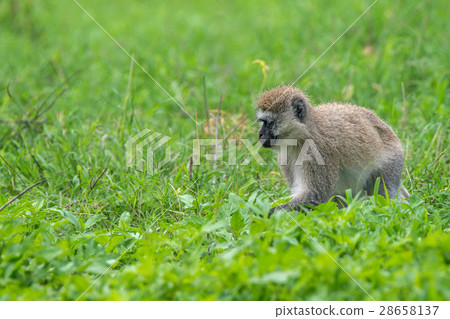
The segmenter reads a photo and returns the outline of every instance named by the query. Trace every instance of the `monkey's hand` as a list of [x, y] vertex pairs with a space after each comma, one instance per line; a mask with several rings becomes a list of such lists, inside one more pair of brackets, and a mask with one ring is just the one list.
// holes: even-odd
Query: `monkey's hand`
[[313, 201], [304, 202], [300, 201], [291, 201], [288, 203], [284, 204], [274, 207], [270, 209], [268, 217], [270, 218], [272, 214], [276, 211], [282, 210], [283, 211], [287, 213], [291, 211], [301, 211], [303, 207], [304, 208], [309, 208], [312, 206], [316, 206], [320, 204], [319, 202]]
[[276, 211], [283, 210], [281, 211], [287, 212], [295, 210], [300, 210], [301, 208], [300, 204], [294, 204], [286, 203], [272, 208], [270, 209], [268, 217], [270, 218], [272, 214]]

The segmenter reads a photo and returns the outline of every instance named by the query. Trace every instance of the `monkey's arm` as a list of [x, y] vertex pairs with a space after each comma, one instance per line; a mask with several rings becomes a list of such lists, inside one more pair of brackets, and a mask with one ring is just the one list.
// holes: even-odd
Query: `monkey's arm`
[[300, 175], [302, 180], [300, 181], [293, 181], [291, 188], [292, 192], [292, 185], [297, 185], [301, 184], [305, 186], [303, 191], [297, 194], [293, 193], [294, 197], [288, 203], [272, 208], [269, 212], [269, 217], [277, 210], [282, 210], [287, 212], [292, 210], [299, 211], [302, 207], [309, 206], [316, 206], [326, 202], [333, 194], [337, 178], [337, 169], [331, 165], [326, 166], [318, 165], [315, 163], [305, 163], [303, 169], [304, 173]]

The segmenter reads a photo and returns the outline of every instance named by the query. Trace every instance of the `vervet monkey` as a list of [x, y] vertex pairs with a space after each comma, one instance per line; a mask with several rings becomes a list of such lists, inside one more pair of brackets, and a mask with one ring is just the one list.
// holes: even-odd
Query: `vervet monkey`
[[[316, 106], [312, 105], [304, 93], [298, 89], [284, 86], [279, 86], [262, 94], [258, 100], [257, 119], [263, 123], [259, 133], [259, 141], [265, 147], [278, 151], [278, 159], [279, 165], [286, 179], [293, 197], [288, 203], [271, 209], [269, 216], [277, 209], [299, 210], [302, 204], [315, 206], [325, 202], [335, 195], [345, 196], [345, 191], [350, 188], [354, 194], [360, 191], [366, 191], [369, 195], [373, 194], [376, 179], [381, 178], [379, 194], [385, 196], [385, 187], [390, 198], [408, 199], [409, 195], [407, 191], [401, 184], [401, 178], [404, 160], [401, 142], [392, 129], [372, 111], [358, 106], [333, 102]], [[304, 142], [309, 142], [309, 151], [305, 153]], [[287, 145], [283, 145], [283, 141], [287, 141]]]

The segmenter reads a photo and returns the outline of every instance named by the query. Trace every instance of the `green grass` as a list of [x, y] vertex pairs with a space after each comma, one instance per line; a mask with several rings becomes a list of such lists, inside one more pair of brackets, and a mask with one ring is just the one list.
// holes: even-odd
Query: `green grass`
[[[412, 195], [409, 206], [375, 196], [364, 200], [348, 196], [348, 208], [338, 209], [328, 202], [305, 214], [292, 214], [302, 228], [284, 213], [263, 219], [274, 198], [287, 198], [288, 190], [277, 167], [274, 154], [263, 149], [259, 152], [268, 165], [241, 164], [248, 154], [243, 143], [237, 143], [239, 165], [228, 164], [228, 148], [216, 168], [203, 158], [200, 166], [189, 167], [193, 138], [207, 138], [203, 84], [205, 78], [208, 109], [215, 112], [222, 94], [220, 135], [222, 139], [243, 119], [230, 138], [256, 140], [257, 126], [253, 126], [255, 102], [262, 85], [265, 90], [281, 83], [291, 84], [372, 2], [368, 1], [244, 1], [240, 2], [182, 1], [79, 1], [199, 123], [198, 127], [124, 52], [71, 1], [15, 0], [0, 2], [0, 114], [0, 207], [36, 181], [45, 180], [0, 212], [0, 300], [76, 300], [151, 300], [370, 300], [369, 296], [330, 258], [335, 258], [375, 300], [450, 300], [449, 169], [448, 143], [449, 113], [449, 57], [447, 1], [379, 1], [295, 84], [309, 94], [314, 104], [339, 99], [371, 108], [397, 131], [405, 146], [406, 166], [403, 182]], [[125, 140], [146, 127], [169, 137], [173, 160], [154, 175], [125, 168]], [[52, 103], [44, 98], [56, 89], [55, 96], [66, 86], [67, 90]], [[251, 62], [259, 58], [269, 67], [265, 81], [260, 65]], [[112, 267], [90, 287], [94, 280]]]

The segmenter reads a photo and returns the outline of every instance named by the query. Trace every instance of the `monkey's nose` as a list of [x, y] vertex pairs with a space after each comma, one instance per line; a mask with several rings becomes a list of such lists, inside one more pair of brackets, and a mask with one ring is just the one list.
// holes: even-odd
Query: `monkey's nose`
[[271, 145], [270, 140], [271, 139], [261, 138], [260, 137], [259, 141], [265, 149], [266, 148], [270, 148]]

